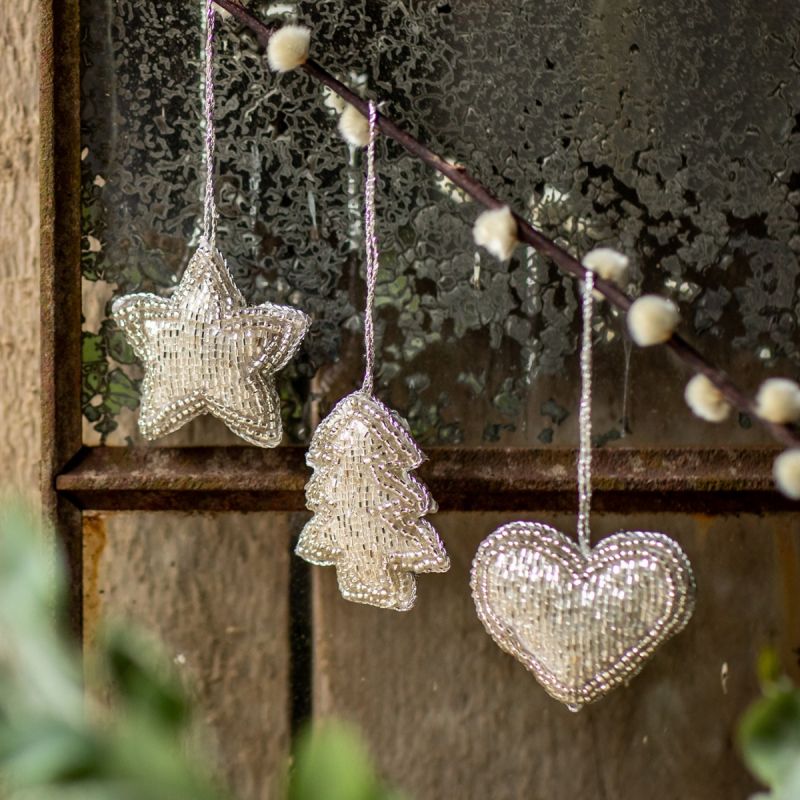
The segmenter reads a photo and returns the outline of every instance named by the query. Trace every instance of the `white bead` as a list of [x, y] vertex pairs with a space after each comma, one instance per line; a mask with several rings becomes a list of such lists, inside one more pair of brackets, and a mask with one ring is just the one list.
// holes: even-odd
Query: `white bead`
[[649, 346], [666, 342], [672, 335], [680, 319], [677, 307], [671, 300], [655, 295], [645, 295], [634, 302], [628, 312], [627, 319], [628, 327], [634, 342], [640, 346]]
[[283, 27], [272, 35], [269, 40], [267, 50], [268, 63], [273, 71], [280, 72], [290, 71], [300, 66], [307, 61], [309, 53], [310, 35], [310, 30], [302, 26], [290, 24]]
[[507, 205], [501, 208], [485, 211], [478, 216], [473, 227], [473, 237], [476, 244], [485, 248], [493, 255], [503, 261], [507, 260], [511, 255], [518, 242], [517, 233], [517, 223]]
[[756, 412], [762, 419], [776, 423], [785, 423], [794, 422], [800, 419], [800, 386], [792, 380], [781, 378], [771, 378], [766, 380], [761, 384], [756, 399]]
[[720, 422], [728, 418], [731, 407], [717, 387], [704, 374], [697, 374], [687, 383], [684, 394], [685, 401], [695, 415], [710, 422]]
[[355, 106], [348, 104], [341, 115], [338, 124], [338, 130], [347, 143], [355, 147], [365, 147], [369, 142], [369, 121]]
[[783, 494], [792, 499], [800, 499], [800, 449], [789, 449], [776, 458], [773, 467], [773, 472], [776, 485]]
[[598, 247], [585, 254], [582, 260], [582, 265], [605, 280], [616, 283], [624, 282], [629, 264], [629, 258], [610, 247]]

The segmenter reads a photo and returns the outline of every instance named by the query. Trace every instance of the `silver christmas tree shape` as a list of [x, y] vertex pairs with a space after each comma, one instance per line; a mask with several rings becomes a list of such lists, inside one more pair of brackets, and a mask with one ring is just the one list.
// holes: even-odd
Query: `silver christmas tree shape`
[[173, 296], [169, 299], [151, 294], [135, 294], [116, 299], [112, 313], [144, 367], [139, 426], [145, 438], [154, 439], [169, 434], [200, 414], [210, 413], [223, 420], [234, 433], [256, 446], [271, 447], [279, 443], [282, 436], [280, 405], [273, 377], [295, 353], [309, 326], [309, 318], [299, 309], [267, 303], [248, 308], [218, 250], [204, 242], [192, 257]]
[[441, 541], [430, 523], [421, 517], [436, 511], [437, 506], [424, 484], [409, 473], [425, 460], [400, 417], [378, 400], [359, 390], [341, 400], [315, 431], [307, 456], [307, 462], [315, 471], [306, 487], [307, 505], [314, 514], [301, 533], [295, 553], [311, 563], [320, 566], [336, 566], [340, 591], [346, 599], [401, 611], [410, 609], [416, 600], [416, 583], [412, 573], [443, 572], [449, 568], [449, 560]]
[[306, 488], [307, 506], [314, 514], [301, 533], [295, 553], [318, 566], [336, 566], [340, 591], [346, 599], [400, 611], [411, 609], [416, 599], [415, 573], [447, 571], [450, 561], [433, 526], [422, 517], [438, 508], [425, 485], [409, 473], [422, 463], [424, 456], [412, 438], [404, 420], [373, 396], [375, 348], [373, 311], [379, 259], [375, 223], [375, 144], [377, 125], [377, 108], [371, 101], [369, 111], [369, 137], [365, 191], [366, 306], [365, 311], [365, 373], [362, 389], [342, 399], [314, 432], [306, 460], [315, 471]]

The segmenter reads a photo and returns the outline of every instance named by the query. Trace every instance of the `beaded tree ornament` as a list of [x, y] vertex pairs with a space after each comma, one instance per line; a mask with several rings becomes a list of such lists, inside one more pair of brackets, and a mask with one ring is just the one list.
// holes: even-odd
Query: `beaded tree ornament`
[[583, 325], [581, 355], [580, 439], [578, 465], [578, 542], [551, 527], [537, 522], [514, 522], [500, 527], [481, 544], [472, 564], [471, 585], [477, 612], [488, 633], [501, 648], [521, 661], [551, 696], [575, 711], [635, 676], [663, 642], [686, 626], [694, 609], [695, 583], [689, 560], [677, 543], [660, 532], [618, 531], [592, 548], [590, 543], [591, 473], [591, 418], [593, 273], [588, 270], [583, 289]]
[[176, 430], [200, 414], [210, 413], [223, 420], [230, 430], [253, 445], [275, 447], [282, 438], [280, 404], [274, 383], [274, 374], [286, 365], [298, 348], [310, 324], [309, 316], [295, 308], [268, 303], [247, 307], [216, 244], [217, 217], [214, 184], [214, 157], [215, 143], [213, 66], [215, 14], [212, 0], [206, 0], [207, 30], [205, 53], [205, 155], [206, 177], [202, 239], [170, 299], [151, 294], [135, 294], [115, 299], [111, 312], [144, 367], [139, 424], [143, 436], [153, 440]]
[[416, 599], [415, 573], [448, 571], [450, 561], [433, 526], [422, 517], [438, 509], [426, 486], [410, 473], [425, 459], [409, 432], [406, 421], [373, 396], [375, 348], [373, 311], [379, 258], [375, 228], [375, 146], [377, 115], [375, 104], [370, 102], [365, 193], [365, 236], [367, 293], [365, 315], [365, 375], [361, 389], [341, 399], [315, 431], [305, 460], [315, 471], [306, 488], [307, 507], [315, 514], [302, 530], [295, 553], [317, 566], [336, 566], [340, 593], [349, 600], [401, 611], [411, 609]]

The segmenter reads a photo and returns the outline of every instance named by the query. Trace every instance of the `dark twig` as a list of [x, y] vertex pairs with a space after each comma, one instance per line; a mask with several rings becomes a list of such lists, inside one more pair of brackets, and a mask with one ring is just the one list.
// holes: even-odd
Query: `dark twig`
[[[757, 416], [753, 399], [736, 386], [727, 373], [712, 363], [679, 334], [675, 332], [665, 345], [695, 372], [705, 374], [733, 406], [752, 416], [764, 425], [776, 440], [789, 447], [800, 447], [800, 437], [791, 426], [764, 421]], [[397, 142], [410, 153], [443, 175], [479, 203], [488, 208], [497, 208], [505, 205], [462, 166], [444, 160], [382, 113], [378, 118], [378, 125], [383, 134]], [[514, 211], [520, 240], [554, 261], [559, 268], [578, 279], [582, 279], [586, 271], [579, 261], [532, 226]], [[364, 116], [368, 116], [368, 103], [313, 60], [308, 60], [301, 68], [311, 77], [328, 87], [348, 103], [356, 107]], [[233, 0], [213, 0], [218, 6], [228, 12], [255, 34], [260, 44], [266, 48], [269, 38], [278, 28], [266, 25]], [[596, 276], [595, 287], [610, 303], [626, 313], [634, 300], [615, 285]]]

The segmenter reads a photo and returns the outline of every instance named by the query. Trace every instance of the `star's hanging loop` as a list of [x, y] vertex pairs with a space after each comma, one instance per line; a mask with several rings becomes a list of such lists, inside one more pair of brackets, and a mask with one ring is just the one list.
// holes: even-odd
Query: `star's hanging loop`
[[214, 72], [215, 33], [216, 15], [213, 0], [206, 0], [206, 35], [204, 57], [205, 74], [204, 115], [205, 127], [204, 148], [206, 177], [204, 195], [203, 237], [213, 251], [216, 244], [216, 234], [218, 214], [215, 197], [214, 172], [215, 146], [216, 142], [215, 129], [215, 95]]

